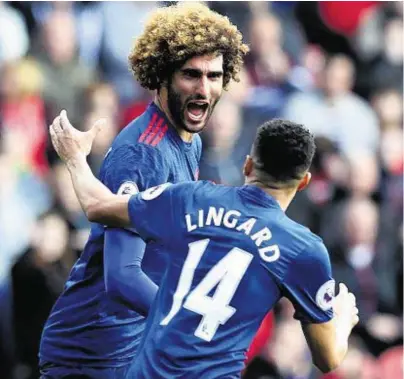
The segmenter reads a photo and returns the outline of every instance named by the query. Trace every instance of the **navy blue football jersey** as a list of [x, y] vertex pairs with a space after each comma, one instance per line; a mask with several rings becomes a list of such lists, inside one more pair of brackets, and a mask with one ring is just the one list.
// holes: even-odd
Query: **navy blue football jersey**
[[190, 183], [165, 184], [131, 197], [128, 205], [131, 222], [141, 236], [147, 240], [161, 242], [167, 248], [168, 258], [167, 268], [154, 303], [148, 317], [146, 329], [136, 358], [126, 378], [146, 379], [171, 378], [197, 379], [239, 378], [244, 365], [245, 354], [263, 318], [283, 296], [291, 300], [295, 308], [295, 318], [308, 323], [320, 323], [328, 321], [333, 317], [332, 304], [335, 286], [332, 276], [328, 253], [321, 239], [302, 226], [287, 217], [275, 199], [256, 186], [230, 187], [202, 181]]
[[[92, 223], [91, 234], [83, 252], [71, 271], [63, 292], [54, 306], [44, 328], [40, 348], [40, 361], [68, 365], [86, 365], [96, 367], [117, 367], [127, 364], [134, 356], [144, 328], [145, 319], [136, 312], [113, 300], [106, 294], [104, 279], [103, 253], [105, 226]], [[153, 102], [145, 112], [120, 132], [107, 153], [100, 171], [100, 179], [113, 193], [132, 194], [169, 181], [177, 182], [195, 180], [198, 174], [198, 164], [201, 153], [201, 140], [197, 134], [189, 144], [183, 141], [157, 106]], [[147, 244], [142, 264], [143, 271], [158, 285], [166, 264], [158, 241]], [[119, 251], [115, 251], [118, 260]]]

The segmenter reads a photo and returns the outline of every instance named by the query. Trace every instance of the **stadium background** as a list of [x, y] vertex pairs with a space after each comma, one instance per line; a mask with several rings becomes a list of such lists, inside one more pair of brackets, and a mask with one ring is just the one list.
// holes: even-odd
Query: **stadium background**
[[[199, 178], [234, 185], [243, 183], [240, 168], [259, 124], [268, 118], [282, 117], [301, 122], [312, 128], [317, 137], [318, 151], [312, 168], [313, 180], [307, 191], [299, 194], [287, 213], [322, 236], [329, 249], [337, 281], [344, 281], [357, 297], [361, 320], [352, 337], [348, 354], [340, 370], [324, 376], [311, 366], [309, 351], [289, 303], [283, 302], [275, 309], [276, 324], [252, 376], [258, 378], [258, 370], [266, 374], [265, 378], [312, 379], [393, 379], [402, 377], [402, 332], [403, 134], [403, 2], [286, 2], [208, 2], [210, 7], [227, 16], [240, 28], [252, 51], [246, 58], [240, 82], [232, 85], [219, 104], [209, 125], [202, 135], [204, 146]], [[99, 117], [109, 117], [109, 125], [98, 137], [90, 158], [92, 168], [96, 172], [111, 141], [121, 128], [144, 110], [151, 98], [132, 78], [127, 65], [127, 56], [133, 40], [142, 32], [142, 21], [150, 10], [168, 3], [148, 2], [0, 2], [0, 379], [37, 378], [36, 357], [42, 325], [88, 235], [89, 225], [75, 197], [68, 174], [49, 144], [47, 126], [63, 107], [76, 127], [85, 130]]]

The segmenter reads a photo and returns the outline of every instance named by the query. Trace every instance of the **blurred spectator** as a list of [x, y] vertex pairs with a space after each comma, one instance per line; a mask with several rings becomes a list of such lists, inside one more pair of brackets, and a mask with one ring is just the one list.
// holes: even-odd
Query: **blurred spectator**
[[372, 101], [373, 106], [379, 118], [381, 133], [380, 151], [382, 163], [382, 167], [395, 176], [403, 173], [403, 158], [402, 154], [403, 148], [403, 130], [402, 126], [403, 118], [403, 99], [402, 94], [393, 89], [388, 89], [377, 93], [373, 96]]
[[349, 153], [357, 149], [368, 149], [376, 152], [379, 135], [378, 122], [374, 112], [367, 103], [352, 92], [355, 73], [353, 62], [346, 56], [338, 55], [330, 58], [324, 72], [322, 85], [317, 92], [299, 93], [292, 95], [287, 103], [283, 113], [283, 117], [305, 124], [317, 135], [324, 136], [337, 143], [338, 148], [343, 152]]
[[94, 142], [91, 153], [89, 157], [91, 166], [94, 172], [98, 173], [104, 156], [111, 144], [113, 139], [116, 135], [118, 130], [119, 99], [117, 94], [112, 86], [107, 83], [97, 83], [92, 85], [87, 89], [86, 96], [86, 108], [84, 116], [84, 122], [81, 130], [89, 130], [97, 120], [104, 118], [106, 122], [101, 131], [97, 136]]
[[[331, 250], [334, 263], [333, 269], [335, 280], [344, 282], [356, 296], [359, 310], [361, 315], [361, 322], [366, 323], [377, 311], [386, 310], [392, 312], [396, 309], [397, 295], [393, 277], [397, 275], [398, 268], [393, 259], [394, 251], [387, 251], [379, 249], [381, 242], [378, 238], [379, 218], [379, 211], [374, 202], [364, 197], [355, 197], [344, 203], [342, 216], [343, 234], [340, 239], [333, 244]], [[338, 221], [331, 226], [337, 230]]]
[[43, 176], [48, 171], [48, 164], [46, 160], [45, 152], [47, 137], [46, 135], [47, 131], [45, 115], [45, 105], [41, 95], [43, 84], [43, 78], [36, 62], [31, 59], [25, 59], [18, 61], [5, 63], [0, 72], [0, 108], [1, 126], [5, 131], [12, 131], [17, 137], [14, 143], [19, 146], [21, 154], [19, 164], [21, 170], [28, 170], [39, 176]]
[[6, 2], [0, 1], [0, 68], [3, 62], [17, 59], [23, 57], [26, 53], [29, 47], [29, 37], [27, 33], [27, 29], [23, 18], [19, 12], [8, 5]]
[[336, 379], [378, 379], [385, 378], [380, 376], [380, 375], [376, 361], [373, 357], [367, 350], [363, 342], [357, 337], [354, 336], [350, 338], [347, 354], [340, 367], [335, 371]]
[[281, 24], [279, 20], [274, 14], [267, 12], [262, 12], [253, 16], [249, 24], [249, 29], [250, 51], [245, 58], [245, 68], [251, 87], [250, 95], [248, 101], [248, 106], [254, 109], [255, 113], [262, 113], [264, 117], [270, 118], [279, 116], [280, 111], [283, 107], [288, 95], [296, 89], [292, 79], [292, 70], [294, 66], [293, 62], [283, 49], [283, 32]]
[[135, 99], [138, 100], [143, 97], [144, 92], [136, 82], [128, 68], [128, 54], [135, 38], [139, 35], [143, 28], [143, 22], [146, 18], [149, 12], [157, 7], [157, 2], [153, 1], [143, 2], [101, 2], [101, 8], [103, 29], [99, 55], [103, 77], [112, 84], [117, 92], [122, 103], [126, 105]]
[[[325, 137], [316, 137], [316, 151], [311, 168], [312, 177], [308, 188], [304, 191], [298, 192], [295, 198], [289, 207], [287, 211], [288, 216], [308, 227], [315, 232], [320, 234], [324, 237], [322, 226], [329, 224], [326, 222], [322, 223], [324, 215], [328, 215], [328, 205], [340, 197], [348, 176], [346, 162], [340, 154], [334, 143]], [[327, 243], [331, 242], [326, 240]]]
[[7, 277], [9, 268], [13, 261], [26, 247], [29, 242], [30, 229], [34, 221], [38, 215], [48, 209], [50, 202], [50, 195], [49, 190], [44, 182], [30, 172], [22, 169], [26, 161], [26, 153], [29, 143], [22, 132], [11, 129], [0, 129], [1, 133], [0, 146], [0, 236], [1, 243], [0, 258], [0, 282]]
[[289, 81], [293, 86], [302, 91], [309, 91], [320, 85], [322, 73], [324, 69], [326, 61], [325, 53], [323, 51], [319, 46], [313, 45], [309, 45], [302, 48], [302, 53], [298, 61], [298, 65], [294, 66], [290, 74]]
[[[313, 369], [310, 352], [303, 334], [300, 323], [292, 318], [284, 320], [277, 326], [274, 338], [268, 347], [269, 349], [269, 356], [283, 377], [294, 379], [309, 379], [310, 376]], [[294, 341], [291, 345], [290, 341]]]
[[383, 49], [381, 53], [371, 65], [370, 74], [368, 78], [370, 86], [374, 89], [393, 88], [402, 93], [403, 91], [403, 22], [402, 18], [394, 18], [387, 22], [384, 29]]
[[362, 151], [358, 149], [357, 151], [353, 151], [346, 155], [347, 163], [348, 178], [347, 186], [353, 198], [354, 197], [365, 197], [370, 196], [376, 192], [379, 181], [379, 177], [378, 162], [374, 153], [367, 151]]
[[218, 183], [230, 185], [239, 185], [243, 182], [243, 178], [241, 170], [242, 162], [244, 157], [237, 154], [236, 147], [242, 126], [242, 118], [241, 109], [234, 103], [227, 99], [222, 99], [212, 115], [211, 120], [203, 135], [205, 146], [201, 160], [200, 167], [200, 179], [208, 179]]
[[15, 342], [12, 333], [12, 301], [10, 278], [10, 271], [14, 262], [22, 253], [29, 243], [31, 230], [39, 213], [47, 208], [49, 201], [49, 193], [47, 187], [30, 173], [21, 174], [16, 166], [20, 162], [21, 148], [18, 138], [14, 131], [6, 131], [0, 129], [0, 242], [0, 342], [0, 377], [8, 379], [14, 364]]
[[73, 16], [65, 10], [54, 10], [49, 14], [41, 28], [42, 48], [39, 53], [36, 54], [44, 77], [44, 97], [47, 107], [48, 124], [59, 114], [62, 109], [66, 109], [73, 124], [78, 124], [80, 120], [80, 104], [82, 100], [83, 91], [93, 79], [95, 75], [94, 71], [79, 62], [77, 52], [77, 38]]
[[403, 377], [403, 345], [391, 348], [386, 351], [379, 357], [378, 361], [380, 376], [380, 378], [385, 378], [398, 379]]
[[402, 93], [392, 88], [387, 88], [384, 90], [378, 91], [374, 93], [372, 100], [372, 104], [379, 118], [381, 131], [385, 131], [391, 129], [402, 129], [403, 115], [403, 108], [402, 110], [403, 100]]
[[56, 202], [56, 206], [61, 212], [72, 228], [79, 230], [83, 229], [85, 230], [89, 230], [89, 222], [82, 210], [79, 202], [75, 194], [68, 170], [62, 162], [57, 162], [52, 168], [52, 176], [50, 179]]
[[290, 63], [288, 58], [282, 48], [282, 28], [280, 22], [274, 15], [268, 13], [256, 16], [251, 20], [249, 32], [250, 46], [250, 52], [246, 59], [246, 68], [253, 85], [265, 85], [270, 86], [283, 82], [289, 71], [289, 67]]
[[[287, 94], [294, 90], [294, 86], [298, 86], [305, 85], [296, 80], [293, 81], [293, 77], [298, 77], [304, 82], [306, 73], [304, 67], [296, 66], [297, 60], [295, 60], [286, 52], [284, 44], [284, 37], [285, 29], [282, 27], [281, 20], [274, 14], [266, 12], [259, 5], [264, 3], [255, 3], [254, 8], [259, 7], [253, 14], [249, 27], [250, 52], [245, 59], [245, 66], [250, 78], [251, 83], [255, 86], [276, 89], [280, 91], [280, 95]], [[304, 51], [305, 47], [300, 50]]]
[[14, 327], [17, 345], [18, 372], [25, 372], [24, 378], [37, 379], [39, 375], [37, 364], [40, 338], [43, 326], [54, 303], [63, 289], [66, 280], [73, 263], [73, 256], [69, 248], [69, 237], [67, 224], [60, 214], [51, 212], [40, 217], [32, 233], [32, 245], [16, 263], [12, 270], [14, 317]]

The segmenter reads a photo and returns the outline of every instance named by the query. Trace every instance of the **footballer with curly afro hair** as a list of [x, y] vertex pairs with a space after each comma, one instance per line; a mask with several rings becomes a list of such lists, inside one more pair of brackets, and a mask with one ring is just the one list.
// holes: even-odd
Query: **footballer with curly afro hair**
[[176, 128], [182, 138], [188, 140], [192, 138], [192, 134], [201, 131], [206, 124], [223, 91], [232, 80], [238, 81], [238, 75], [243, 63], [243, 56], [248, 52], [248, 47], [242, 41], [242, 35], [229, 19], [211, 10], [206, 6], [199, 3], [182, 3], [172, 6], [156, 9], [146, 22], [144, 31], [141, 36], [136, 39], [135, 44], [129, 56], [129, 63], [135, 77], [143, 88], [157, 91], [155, 102], [164, 112]]
[[[223, 17], [201, 4], [183, 3], [154, 10], [146, 24], [143, 34], [137, 39], [129, 57], [130, 65], [138, 81], [144, 88], [155, 91], [154, 100], [141, 115], [130, 122], [114, 140], [101, 166], [100, 175], [111, 190], [123, 194], [134, 194], [168, 182], [192, 181], [198, 179], [202, 147], [199, 132], [204, 128], [223, 91], [232, 79], [236, 80], [242, 65], [243, 56], [248, 49], [236, 27]], [[40, 348], [40, 368], [42, 376], [55, 378], [66, 377], [77, 378], [79, 369], [81, 377], [101, 379], [120, 379], [133, 376], [128, 370], [139, 367], [136, 357], [140, 350], [142, 334], [145, 329], [145, 319], [157, 294], [157, 285], [164, 276], [167, 261], [160, 254], [136, 233], [120, 228], [105, 228], [101, 225], [94, 224], [83, 254], [69, 277], [69, 284], [54, 307], [44, 328]], [[72, 142], [84, 134], [72, 133], [66, 113], [62, 111], [51, 126], [55, 136], [56, 130], [69, 147], [88, 145]], [[159, 194], [153, 188], [150, 193], [154, 196]]]

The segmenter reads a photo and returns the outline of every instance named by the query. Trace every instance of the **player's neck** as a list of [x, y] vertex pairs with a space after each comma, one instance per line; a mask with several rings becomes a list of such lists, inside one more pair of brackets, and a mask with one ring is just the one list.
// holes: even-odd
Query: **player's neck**
[[252, 179], [246, 178], [245, 185], [253, 185], [261, 189], [276, 200], [283, 211], [287, 209], [294, 197], [296, 193], [296, 189], [281, 189], [271, 188], [256, 179]]
[[156, 95], [154, 101], [154, 102], [157, 106], [165, 115], [169, 121], [171, 125], [175, 130], [181, 139], [185, 142], [191, 142], [193, 137], [193, 133], [187, 132], [187, 131], [183, 129], [178, 127], [175, 123], [168, 108], [168, 106], [165, 106], [158, 95]]

